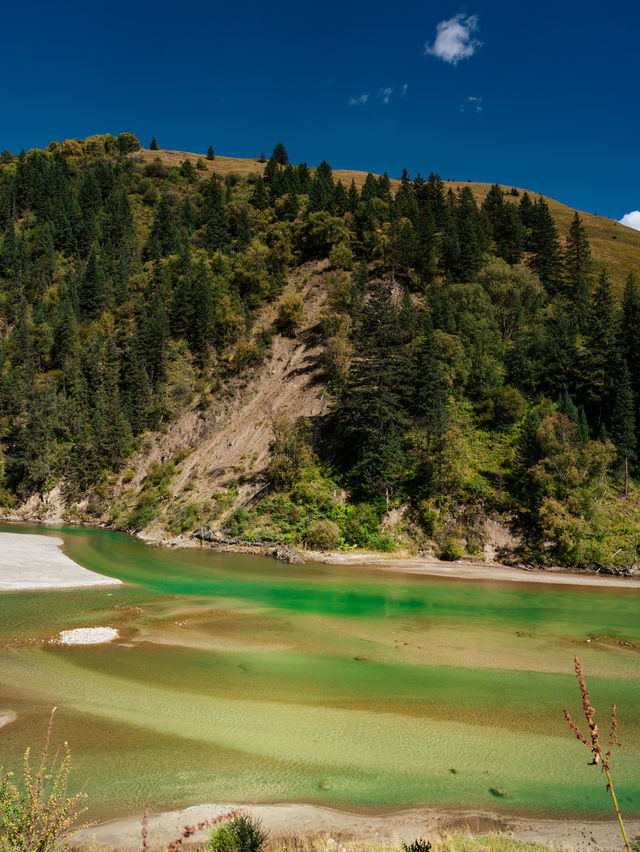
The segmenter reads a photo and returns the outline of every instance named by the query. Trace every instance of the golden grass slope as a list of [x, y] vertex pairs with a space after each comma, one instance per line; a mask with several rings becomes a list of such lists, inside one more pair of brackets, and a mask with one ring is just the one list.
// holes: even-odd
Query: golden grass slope
[[[616, 293], [621, 293], [624, 282], [630, 270], [640, 278], [640, 232], [622, 225], [614, 220], [583, 211], [578, 211], [587, 230], [597, 271], [605, 266]], [[214, 172], [223, 176], [234, 173], [244, 178], [262, 173], [265, 164], [256, 159], [216, 156], [214, 161], [209, 161], [202, 155], [179, 151], [141, 149], [131, 156], [142, 158], [146, 162], [158, 157], [169, 167], [177, 167], [187, 158], [194, 164], [201, 158], [208, 169], [198, 173], [204, 175]], [[544, 195], [562, 238], [566, 238], [575, 209], [560, 202]], [[446, 181], [444, 186], [455, 191], [465, 186], [470, 187], [479, 205], [484, 200], [492, 184], [487, 183]], [[334, 176], [342, 181], [348, 189], [352, 179], [358, 188], [363, 187], [367, 172], [335, 169]], [[533, 199], [539, 195], [535, 191], [527, 190]], [[519, 202], [519, 198], [507, 196], [507, 200]], [[511, 186], [503, 184], [503, 189], [510, 190]], [[525, 189], [517, 188], [521, 197]], [[399, 181], [393, 180], [392, 185], [397, 186]]]

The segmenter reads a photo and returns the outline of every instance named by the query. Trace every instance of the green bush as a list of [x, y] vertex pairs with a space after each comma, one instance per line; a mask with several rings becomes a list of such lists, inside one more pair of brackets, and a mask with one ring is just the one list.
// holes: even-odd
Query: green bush
[[284, 296], [278, 308], [278, 318], [277, 323], [279, 331], [283, 334], [288, 335], [293, 335], [304, 320], [304, 302], [300, 293], [292, 291]]
[[306, 545], [312, 549], [319, 550], [334, 550], [338, 548], [340, 544], [340, 528], [335, 522], [328, 519], [321, 519], [312, 522], [306, 536]]
[[441, 550], [440, 558], [447, 561], [455, 561], [462, 558], [464, 551], [461, 542], [456, 539], [449, 539]]
[[241, 814], [213, 830], [208, 845], [209, 852], [261, 852], [268, 837], [268, 831], [264, 829], [261, 820], [248, 814]]
[[408, 844], [402, 843], [404, 852], [431, 852], [432, 845], [429, 841], [419, 838]]
[[250, 524], [250, 515], [248, 511], [241, 506], [232, 516], [229, 522], [229, 531], [232, 537], [240, 537], [246, 531]]
[[377, 547], [380, 537], [380, 522], [377, 511], [372, 505], [363, 503], [352, 506], [346, 515], [343, 525], [343, 533], [346, 543], [360, 547]]
[[526, 410], [526, 401], [518, 390], [510, 386], [504, 386], [488, 391], [483, 398], [481, 406], [480, 420], [488, 423], [492, 422], [502, 425], [517, 423], [524, 417]]

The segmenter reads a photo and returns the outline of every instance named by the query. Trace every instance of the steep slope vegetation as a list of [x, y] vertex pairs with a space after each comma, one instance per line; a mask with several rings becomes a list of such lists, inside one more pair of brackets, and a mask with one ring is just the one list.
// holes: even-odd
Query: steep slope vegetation
[[266, 162], [141, 149], [132, 133], [53, 143], [47, 150], [0, 157], [0, 500], [9, 514], [106, 523], [161, 540], [211, 528], [231, 537], [320, 548], [354, 547], [427, 550], [449, 557], [490, 555], [516, 560], [628, 571], [637, 563], [640, 380], [640, 233], [515, 188], [403, 176], [399, 179], [287, 164], [284, 150]]

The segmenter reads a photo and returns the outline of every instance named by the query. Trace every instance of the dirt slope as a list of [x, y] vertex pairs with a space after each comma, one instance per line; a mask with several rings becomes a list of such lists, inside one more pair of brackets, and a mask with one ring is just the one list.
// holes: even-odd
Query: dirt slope
[[[314, 418], [324, 413], [328, 405], [320, 360], [323, 350], [315, 330], [325, 295], [318, 276], [329, 262], [323, 261], [307, 264], [295, 270], [289, 280], [289, 288], [299, 289], [305, 300], [305, 321], [295, 338], [275, 334], [268, 357], [260, 366], [234, 379], [214, 394], [207, 410], [201, 413], [196, 400], [171, 424], [165, 433], [154, 433], [139, 454], [132, 459], [131, 469], [136, 473], [130, 483], [121, 482], [117, 490], [121, 493], [127, 488], [139, 489], [153, 464], [175, 457], [177, 453], [189, 453], [177, 466], [171, 485], [174, 497], [203, 502], [233, 486], [237, 496], [227, 506], [218, 520], [220, 525], [239, 505], [244, 504], [267, 483], [265, 469], [269, 459], [269, 445], [273, 437], [272, 423], [279, 415], [287, 415], [292, 421], [299, 417]], [[143, 537], [153, 540], [166, 537], [166, 531], [156, 522], [143, 531]], [[272, 305], [264, 313], [259, 324], [269, 325], [276, 308]]]

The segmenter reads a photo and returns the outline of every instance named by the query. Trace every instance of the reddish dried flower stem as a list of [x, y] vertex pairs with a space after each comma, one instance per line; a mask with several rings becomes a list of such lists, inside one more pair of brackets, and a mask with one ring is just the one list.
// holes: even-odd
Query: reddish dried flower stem
[[607, 788], [612, 800], [627, 851], [631, 852], [631, 848], [622, 819], [611, 777], [609, 759], [611, 755], [611, 750], [614, 745], [620, 746], [617, 737], [617, 722], [616, 705], [612, 705], [612, 721], [609, 742], [610, 747], [606, 754], [603, 754], [599, 738], [599, 728], [594, 719], [595, 710], [591, 704], [589, 695], [579, 659], [574, 656], [575, 670], [581, 693], [584, 716], [590, 731], [590, 740], [580, 731], [567, 710], [563, 710], [565, 717], [571, 729], [579, 740], [589, 747], [592, 755], [591, 765], [601, 764], [607, 779]]

